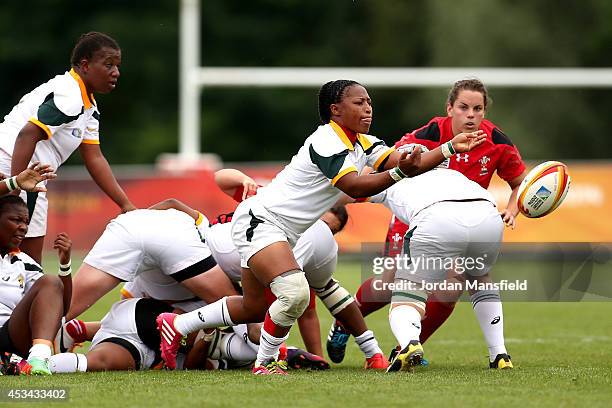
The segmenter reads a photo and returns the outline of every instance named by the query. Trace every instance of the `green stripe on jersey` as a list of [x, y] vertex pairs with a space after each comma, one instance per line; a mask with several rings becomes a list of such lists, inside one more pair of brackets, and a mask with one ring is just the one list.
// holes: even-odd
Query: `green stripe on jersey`
[[341, 169], [344, 163], [345, 159], [349, 152], [349, 150], [347, 149], [339, 153], [333, 155], [329, 157], [322, 156], [317, 153], [310, 144], [309, 151], [311, 160], [321, 171], [327, 178], [332, 179], [337, 176]]
[[37, 118], [38, 120], [48, 126], [59, 126], [63, 124], [69, 123], [77, 119], [85, 110], [82, 109], [80, 114], [75, 116], [69, 116], [65, 114], [55, 105], [53, 97], [54, 93], [50, 93], [45, 99], [38, 109]]

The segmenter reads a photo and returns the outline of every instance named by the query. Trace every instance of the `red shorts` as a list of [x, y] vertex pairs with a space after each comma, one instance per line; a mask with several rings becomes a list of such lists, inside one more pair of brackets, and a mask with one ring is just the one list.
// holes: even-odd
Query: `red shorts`
[[396, 218], [394, 214], [392, 216], [387, 234], [385, 242], [385, 251], [384, 255], [389, 257], [393, 257], [397, 255], [401, 254], [405, 235], [409, 228], [408, 224], [405, 224]]

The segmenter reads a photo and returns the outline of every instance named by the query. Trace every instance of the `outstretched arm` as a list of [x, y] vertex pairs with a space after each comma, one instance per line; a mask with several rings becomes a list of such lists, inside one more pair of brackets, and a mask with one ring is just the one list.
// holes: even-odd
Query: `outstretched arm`
[[35, 162], [16, 176], [7, 178], [2, 174], [0, 174], [0, 180], [5, 181], [0, 184], [0, 196], [8, 193], [14, 190], [19, 189], [31, 192], [43, 192], [47, 189], [43, 186], [37, 186], [37, 184], [45, 180], [49, 180], [55, 178], [56, 176], [53, 169], [48, 165], [42, 165], [37, 162]]
[[54, 242], [53, 248], [57, 250], [60, 265], [58, 274], [63, 284], [64, 290], [63, 294], [64, 308], [64, 314], [67, 314], [71, 302], [72, 288], [71, 265], [71, 251], [72, 243], [67, 234], [62, 232], [56, 238]]
[[99, 145], [82, 143], [80, 146], [80, 152], [88, 171], [92, 178], [102, 191], [118, 205], [123, 213], [136, 209], [136, 207], [131, 203], [123, 190], [118, 183], [112, 171], [108, 162], [102, 153]]

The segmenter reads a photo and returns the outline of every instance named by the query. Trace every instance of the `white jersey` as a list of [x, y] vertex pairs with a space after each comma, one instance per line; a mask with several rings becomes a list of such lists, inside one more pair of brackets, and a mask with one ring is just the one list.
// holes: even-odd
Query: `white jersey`
[[42, 269], [35, 261], [26, 254], [21, 252], [11, 252], [0, 259], [0, 328], [9, 319], [13, 311], [18, 304], [36, 281], [43, 276]]
[[[327, 284], [336, 267], [338, 246], [329, 227], [323, 221], [318, 220], [299, 238], [293, 250], [295, 258], [298, 264], [305, 273], [307, 279], [313, 287], [322, 287]], [[205, 234], [205, 241], [217, 263], [230, 279], [235, 282], [240, 282], [241, 276], [240, 255], [232, 240], [230, 223], [212, 225]]]
[[414, 217], [424, 209], [438, 202], [447, 201], [456, 201], [482, 199], [490, 202], [495, 206], [495, 200], [489, 192], [476, 183], [455, 170], [438, 168], [424, 173], [418, 176], [401, 180], [386, 190], [372, 197], [370, 202], [382, 203], [392, 211], [395, 216], [408, 225], [412, 225]]
[[286, 167], [266, 186], [258, 190], [256, 198], [265, 208], [283, 224], [299, 235], [316, 221], [323, 213], [333, 206], [342, 193], [334, 186], [341, 177], [351, 172], [360, 172], [366, 165], [378, 170], [394, 149], [386, 146], [384, 142], [371, 135], [358, 134], [356, 143], [352, 143], [340, 126], [333, 122], [329, 124], [321, 126], [311, 135]]
[[100, 114], [92, 94], [88, 94], [81, 78], [73, 69], [64, 74], [56, 76], [24, 96], [20, 101], [4, 119], [0, 126], [0, 149], [5, 157], [12, 157], [15, 142], [18, 134], [28, 121], [40, 127], [47, 134], [47, 139], [37, 143], [32, 160], [47, 164], [56, 169], [68, 158], [81, 143], [99, 144], [99, 120]]

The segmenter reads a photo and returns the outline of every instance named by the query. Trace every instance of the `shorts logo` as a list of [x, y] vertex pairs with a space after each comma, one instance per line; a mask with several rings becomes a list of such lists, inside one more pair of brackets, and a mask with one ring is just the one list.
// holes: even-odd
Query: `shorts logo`
[[500, 322], [501, 319], [500, 316], [496, 316], [491, 322], [491, 325], [494, 325]]
[[249, 215], [251, 216], [250, 227], [247, 229], [246, 234], [247, 241], [251, 243], [254, 231], [254, 230], [258, 225], [264, 222], [263, 220], [259, 219], [253, 214], [252, 210], [249, 210]]
[[10, 279], [10, 276], [6, 276], [1, 279], [6, 282]]
[[77, 138], [81, 138], [82, 134], [82, 133], [81, 129], [77, 128], [73, 128], [71, 132], [72, 136]]
[[416, 328], [420, 330], [421, 328], [421, 326], [420, 325], [416, 323], [412, 323], [412, 325]]

